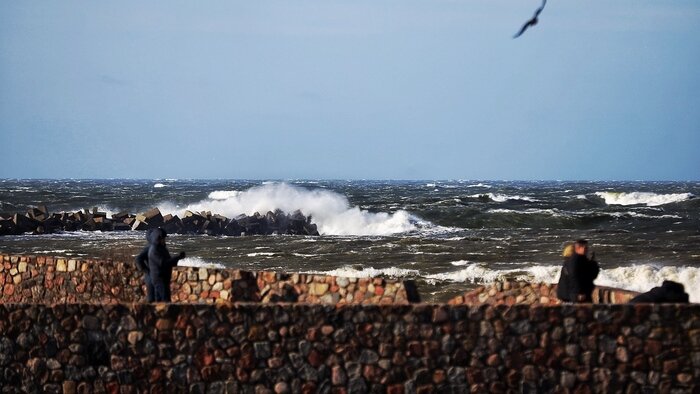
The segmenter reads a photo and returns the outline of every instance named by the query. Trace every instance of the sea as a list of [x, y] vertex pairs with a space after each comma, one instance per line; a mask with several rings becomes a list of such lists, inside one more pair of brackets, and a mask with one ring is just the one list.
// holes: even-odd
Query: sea
[[[0, 179], [0, 216], [26, 211], [33, 206], [46, 205], [51, 213], [96, 208], [109, 214], [125, 210], [136, 214], [158, 206], [162, 213], [183, 214], [185, 210], [214, 212], [230, 218], [278, 209], [287, 212], [300, 210], [317, 224], [320, 236], [269, 235], [235, 237], [169, 234], [168, 245], [171, 252], [186, 251], [187, 257], [180, 265], [307, 273], [355, 277], [380, 277], [416, 280], [424, 302], [442, 302], [471, 289], [503, 278], [539, 282], [557, 282], [562, 261], [561, 253], [566, 243], [578, 239], [588, 239], [602, 270], [595, 284], [644, 292], [668, 279], [683, 283], [693, 302], [700, 302], [700, 182], [612, 182], [425, 180], [399, 181], [359, 180], [262, 180], [118, 179], [76, 180]], [[131, 260], [146, 243], [144, 232], [88, 232], [81, 231], [41, 235], [1, 236], [0, 253]]]

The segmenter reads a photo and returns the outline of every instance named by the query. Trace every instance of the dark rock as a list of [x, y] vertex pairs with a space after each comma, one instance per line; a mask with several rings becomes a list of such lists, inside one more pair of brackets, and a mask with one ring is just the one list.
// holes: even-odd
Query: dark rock
[[16, 229], [19, 233], [34, 232], [38, 226], [39, 222], [24, 215], [23, 215], [17, 213], [13, 215], [12, 220]]

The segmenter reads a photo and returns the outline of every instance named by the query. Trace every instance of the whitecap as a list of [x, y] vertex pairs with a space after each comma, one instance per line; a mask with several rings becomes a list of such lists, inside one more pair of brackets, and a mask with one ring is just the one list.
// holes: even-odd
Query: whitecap
[[162, 183], [157, 183], [152, 187], [157, 188], [162, 188], [168, 186]]
[[[645, 292], [656, 286], [660, 286], [664, 280], [672, 280], [683, 284], [690, 297], [691, 302], [700, 302], [700, 267], [678, 266], [663, 266], [659, 264], [637, 264], [630, 266], [602, 269], [595, 283], [596, 285], [623, 289], [641, 292]], [[557, 283], [561, 269], [561, 265], [531, 265], [526, 267], [509, 269], [494, 269], [485, 264], [473, 263], [460, 270], [435, 274], [425, 275], [429, 283], [434, 284], [440, 282], [466, 282], [476, 284], [489, 284], [502, 279], [520, 280], [535, 283]]]
[[358, 278], [384, 277], [399, 278], [413, 278], [418, 276], [420, 274], [418, 270], [393, 267], [377, 269], [373, 267], [365, 267], [359, 270], [350, 266], [346, 266], [341, 268], [325, 271], [309, 271], [303, 273], [312, 274], [317, 274], [341, 277]]
[[209, 211], [218, 213], [228, 217], [235, 217], [241, 214], [251, 215], [257, 212], [263, 214], [277, 209], [289, 213], [299, 210], [304, 214], [312, 217], [312, 222], [318, 226], [318, 231], [324, 235], [387, 235], [417, 231], [420, 220], [404, 210], [398, 210], [393, 213], [378, 212], [374, 213], [351, 205], [346, 197], [335, 192], [323, 189], [308, 189], [283, 183], [270, 183], [243, 191], [212, 191], [206, 200], [185, 207], [189, 211]]
[[648, 206], [656, 206], [679, 202], [686, 201], [695, 197], [692, 193], [682, 193], [660, 194], [648, 192], [612, 192], [607, 191], [603, 192], [595, 192], [596, 195], [605, 200], [605, 203], [609, 205], [639, 205], [644, 204]]
[[178, 262], [178, 266], [190, 267], [207, 268], [211, 268], [222, 269], [226, 267], [223, 264], [209, 261], [198, 257], [186, 257]]
[[480, 198], [487, 197], [491, 200], [497, 202], [505, 202], [509, 200], [517, 200], [531, 202], [535, 202], [540, 201], [532, 197], [526, 196], [514, 195], [510, 195], [491, 193], [485, 194], [476, 194], [468, 196], [474, 198]]

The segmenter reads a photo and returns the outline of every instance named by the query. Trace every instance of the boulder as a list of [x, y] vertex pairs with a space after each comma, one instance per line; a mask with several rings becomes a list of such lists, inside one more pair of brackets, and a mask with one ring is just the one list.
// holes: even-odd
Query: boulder
[[54, 215], [43, 222], [44, 231], [47, 233], [52, 233], [58, 231], [63, 230], [64, 225], [63, 222]]
[[112, 215], [112, 219], [123, 222], [126, 218], [130, 217], [130, 214], [126, 211], [121, 211], [117, 213]]
[[10, 235], [15, 234], [16, 228], [13, 221], [10, 219], [3, 219], [5, 220], [0, 220], [0, 235]]
[[134, 220], [131, 226], [131, 229], [137, 231], [143, 231], [148, 229], [149, 227], [148, 223], [138, 220]]
[[159, 209], [156, 207], [142, 214], [145, 218], [145, 220], [151, 228], [152, 227], [157, 227], [163, 224], [164, 220], [162, 215]]
[[48, 213], [45, 206], [43, 206], [43, 210], [39, 208], [32, 208], [28, 210], [27, 216], [32, 219], [40, 222], [46, 220], [48, 217]]
[[36, 231], [39, 224], [39, 222], [24, 215], [17, 214], [13, 215], [12, 220], [16, 228], [19, 233], [32, 232]]
[[240, 236], [242, 231], [244, 231], [243, 227], [241, 226], [237, 220], [230, 220], [226, 225], [223, 230], [223, 234], [230, 236]]
[[173, 216], [169, 214], [164, 217], [164, 223], [162, 227], [169, 234], [179, 233], [183, 233], [184, 227], [182, 222], [177, 215]]
[[131, 226], [128, 224], [121, 222], [115, 222], [113, 225], [113, 230], [116, 231], [126, 231], [131, 230]]

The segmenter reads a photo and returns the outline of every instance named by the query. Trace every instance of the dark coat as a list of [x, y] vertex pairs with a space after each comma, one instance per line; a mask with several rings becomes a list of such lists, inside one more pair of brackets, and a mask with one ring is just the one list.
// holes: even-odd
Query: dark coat
[[165, 245], [161, 241], [167, 235], [165, 230], [159, 228], [151, 230], [147, 235], [147, 239], [150, 244], [137, 256], [136, 261], [138, 268], [146, 273], [153, 286], [154, 294], [154, 301], [170, 301], [170, 282], [172, 275], [172, 270], [177, 264], [180, 259], [184, 257], [184, 253], [180, 253], [180, 255], [172, 258]]
[[629, 303], [689, 303], [689, 297], [687, 293], [685, 293], [683, 284], [671, 281], [664, 281], [660, 287], [655, 287], [650, 290], [635, 297]]
[[600, 269], [598, 263], [594, 260], [590, 260], [584, 255], [574, 254], [566, 259], [561, 271], [557, 291], [557, 296], [560, 300], [568, 302], [575, 302], [579, 301], [579, 294], [584, 296], [584, 302], [592, 302], [592, 293], [595, 287], [594, 282], [598, 275]]
[[147, 302], [155, 302], [155, 292], [152, 281], [150, 277], [150, 274], [148, 262], [148, 252], [150, 248], [151, 242], [151, 234], [152, 230], [148, 230], [146, 236], [147, 241], [148, 243], [140, 253], [136, 256], [135, 261], [137, 269], [144, 274], [144, 281], [146, 285], [147, 289]]

